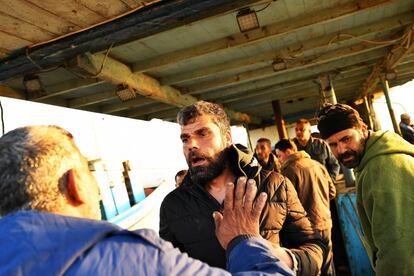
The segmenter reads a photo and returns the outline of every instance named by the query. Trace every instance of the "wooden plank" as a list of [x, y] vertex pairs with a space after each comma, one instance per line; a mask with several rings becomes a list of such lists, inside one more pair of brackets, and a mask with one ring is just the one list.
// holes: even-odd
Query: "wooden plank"
[[404, 30], [402, 38], [404, 38], [400, 42], [393, 46], [382, 61], [374, 66], [370, 75], [364, 83], [360, 92], [361, 96], [365, 96], [373, 92], [376, 88], [382, 77], [385, 77], [385, 73], [392, 70], [409, 54], [414, 50], [414, 25], [411, 25]]
[[91, 87], [97, 85], [99, 85], [103, 83], [103, 81], [96, 79], [92, 78], [94, 79], [73, 79], [73, 80], [51, 86], [45, 87], [46, 95], [44, 95], [33, 100], [38, 102], [42, 102], [46, 99], [63, 95], [67, 94], [71, 92], [82, 88]]
[[120, 102], [116, 104], [114, 104], [106, 105], [101, 107], [101, 112], [107, 114], [113, 114], [120, 111], [127, 110], [128, 110], [132, 108], [136, 108], [140, 106], [144, 106], [155, 103], [154, 102], [154, 100], [140, 96], [139, 97], [124, 102]]
[[0, 47], [10, 51], [15, 49], [18, 48], [24, 47], [32, 43], [31, 41], [22, 39], [22, 38], [17, 37], [6, 32], [0, 31]]
[[251, 82], [233, 87], [217, 89], [217, 90], [202, 94], [200, 98], [207, 100], [213, 100], [223, 95], [236, 95], [245, 91], [253, 91], [259, 89], [268, 88], [272, 86], [282, 85], [291, 82], [299, 82], [311, 78], [315, 78], [320, 74], [334, 72], [347, 72], [349, 67], [356, 69], [372, 64], [382, 57], [387, 52], [383, 48], [372, 53], [369, 53], [354, 57], [347, 58], [341, 65], [334, 62], [317, 66], [300, 71], [268, 78]]
[[336, 21], [345, 17], [357, 14], [367, 10], [380, 7], [391, 3], [393, 1], [381, 0], [376, 1], [368, 1], [363, 7], [358, 3], [348, 3], [322, 10], [292, 19], [286, 20], [282, 22], [277, 22], [261, 28], [240, 34], [235, 34], [230, 37], [215, 40], [209, 43], [205, 43], [195, 46], [176, 51], [141, 61], [133, 64], [132, 68], [134, 72], [143, 72], [178, 62], [182, 60], [212, 53], [216, 51], [245, 46], [271, 38], [282, 37], [288, 33], [295, 32], [313, 25]]
[[255, 70], [245, 72], [232, 76], [221, 78], [217, 80], [198, 83], [187, 87], [189, 93], [196, 92], [203, 92], [211, 90], [218, 87], [223, 87], [235, 84], [235, 83], [239, 84], [258, 79], [262, 79], [271, 76], [275, 76], [296, 71], [334, 61], [341, 59], [345, 59], [360, 54], [385, 47], [388, 45], [374, 45], [358, 44], [349, 47], [341, 48], [340, 49], [309, 57], [299, 58], [285, 62], [286, 69], [275, 71], [272, 65]]
[[78, 26], [70, 22], [34, 5], [29, 2], [22, 0], [1, 0], [0, 11], [4, 13], [12, 16], [54, 34], [65, 34], [71, 31], [79, 29]]
[[159, 104], [152, 104], [148, 106], [144, 107], [140, 107], [136, 109], [131, 110], [127, 112], [127, 116], [133, 118], [134, 118], [146, 115], [152, 113], [154, 113], [163, 111], [173, 108], [169, 105], [163, 104], [157, 103]]
[[309, 37], [307, 41], [290, 45], [283, 49], [276, 51], [267, 52], [250, 57], [240, 59], [230, 62], [225, 62], [211, 66], [203, 67], [199, 69], [187, 72], [179, 73], [165, 77], [160, 80], [163, 85], [167, 85], [176, 84], [185, 81], [202, 78], [209, 75], [237, 69], [254, 64], [261, 63], [280, 58], [295, 56], [301, 56], [306, 55], [307, 51], [323, 48], [329, 51], [329, 45], [334, 45], [359, 38], [363, 38], [374, 33], [378, 34], [385, 31], [394, 29], [414, 22], [414, 16], [412, 12], [408, 12], [398, 16], [394, 16], [369, 24], [341, 31], [340, 34], [336, 33], [332, 33], [322, 37], [313, 38]]
[[107, 92], [103, 92], [90, 95], [83, 97], [72, 99], [68, 101], [68, 107], [73, 108], [78, 108], [87, 106], [118, 98], [116, 94], [116, 91], [105, 91]]
[[[197, 98], [189, 95], [182, 95], [179, 90], [169, 86], [161, 86], [157, 80], [147, 75], [140, 73], [132, 73], [129, 67], [124, 64], [109, 57], [106, 57], [102, 54], [87, 54], [77, 58], [78, 66], [91, 74], [98, 75], [99, 78], [110, 82], [116, 85], [123, 85], [132, 89], [137, 93], [154, 100], [163, 102], [178, 107], [183, 107], [197, 102]], [[237, 120], [248, 123], [254, 120], [248, 116], [249, 115], [229, 110], [229, 116], [235, 120]]]
[[10, 54], [10, 50], [8, 50], [4, 48], [1, 48], [0, 46], [0, 58], [2, 58], [8, 56]]
[[55, 15], [81, 27], [87, 27], [89, 26], [105, 20], [105, 18], [94, 11], [86, 8], [81, 4], [77, 1], [73, 0], [59, 0], [59, 4], [57, 4], [56, 0], [44, 0], [40, 1], [36, 0], [25, 0], [27, 1], [41, 8], [42, 8]]
[[0, 30], [7, 33], [12, 34], [22, 39], [27, 40], [33, 42], [38, 42], [47, 40], [53, 37], [55, 35], [48, 31], [42, 29], [38, 27], [25, 22], [19, 19], [15, 18], [3, 13], [0, 13]]
[[[215, 15], [225, 13], [258, 1], [260, 0], [171, 0], [169, 1], [161, 1], [144, 9], [139, 9], [133, 13], [102, 25], [84, 31], [76, 34], [40, 45], [36, 45], [31, 48], [31, 57], [34, 62], [43, 68], [48, 68], [59, 64], [80, 54], [88, 52], [96, 52], [104, 50], [115, 44], [118, 45], [134, 39], [139, 39], [181, 26]], [[0, 80], [4, 80], [19, 75], [23, 75], [38, 70], [34, 63], [28, 60], [24, 50], [20, 50], [0, 64]], [[46, 0], [40, 4], [46, 3], [50, 4], [51, 0]], [[52, 4], [56, 4], [54, 0]], [[172, 14], [171, 10], [175, 10]]]
[[0, 96], [12, 98], [19, 99], [25, 99], [25, 96], [23, 92], [15, 90], [9, 87], [2, 85], [0, 85]]
[[92, 0], [94, 1], [88, 0], [78, 0], [81, 4], [91, 10], [105, 18], [109, 19], [122, 14], [130, 10], [130, 7], [123, 2], [118, 0]]
[[158, 2], [159, 0], [127, 0], [121, 0], [123, 3], [131, 8], [135, 8], [141, 6], [146, 6], [154, 2]]

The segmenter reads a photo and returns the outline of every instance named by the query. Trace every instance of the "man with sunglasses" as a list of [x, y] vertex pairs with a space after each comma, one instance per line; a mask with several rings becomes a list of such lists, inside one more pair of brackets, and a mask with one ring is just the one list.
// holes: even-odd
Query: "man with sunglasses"
[[327, 141], [335, 157], [346, 167], [353, 168], [356, 176], [357, 198], [357, 210], [364, 235], [363, 242], [376, 275], [414, 275], [414, 229], [414, 146], [405, 141], [395, 133], [388, 131], [370, 132], [356, 110], [347, 105], [339, 104], [326, 106], [320, 111], [318, 127], [322, 137]]

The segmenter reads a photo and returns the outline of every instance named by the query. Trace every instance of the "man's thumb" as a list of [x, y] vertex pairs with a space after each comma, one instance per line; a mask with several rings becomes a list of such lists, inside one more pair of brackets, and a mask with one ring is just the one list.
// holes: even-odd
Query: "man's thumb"
[[215, 211], [214, 213], [213, 211], [213, 216], [215, 224], [216, 229], [218, 229], [218, 228], [220, 225], [223, 218], [222, 214], [219, 212]]

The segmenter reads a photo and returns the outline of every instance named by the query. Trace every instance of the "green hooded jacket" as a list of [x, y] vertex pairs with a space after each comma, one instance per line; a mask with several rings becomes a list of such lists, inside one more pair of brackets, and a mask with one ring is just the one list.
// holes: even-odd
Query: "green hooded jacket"
[[357, 192], [357, 207], [362, 229], [365, 235], [364, 244], [376, 275], [414, 275], [414, 146], [404, 140], [396, 134], [388, 131], [371, 133], [365, 145], [365, 152], [359, 165], [355, 169]]

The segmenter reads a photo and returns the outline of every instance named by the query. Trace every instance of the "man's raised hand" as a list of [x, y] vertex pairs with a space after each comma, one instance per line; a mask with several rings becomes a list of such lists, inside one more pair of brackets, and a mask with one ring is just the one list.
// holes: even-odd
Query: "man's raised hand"
[[240, 235], [260, 236], [259, 227], [259, 218], [265, 204], [267, 196], [265, 193], [261, 193], [255, 203], [254, 201], [257, 191], [256, 183], [253, 179], [249, 179], [246, 186], [246, 177], [240, 177], [237, 182], [236, 190], [233, 183], [228, 183], [226, 187], [226, 191], [223, 214], [216, 212], [213, 213], [216, 227], [216, 235], [223, 248], [226, 249], [230, 241]]

